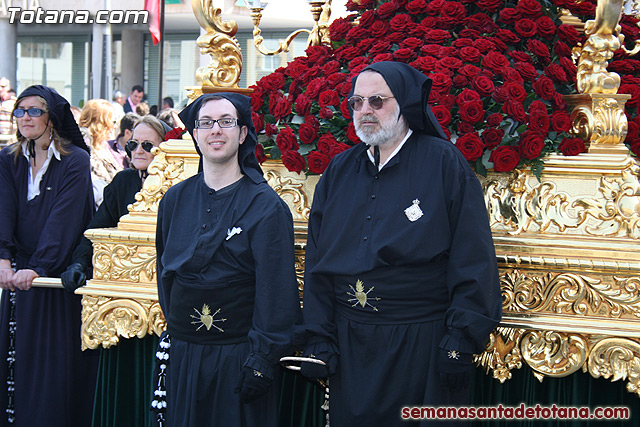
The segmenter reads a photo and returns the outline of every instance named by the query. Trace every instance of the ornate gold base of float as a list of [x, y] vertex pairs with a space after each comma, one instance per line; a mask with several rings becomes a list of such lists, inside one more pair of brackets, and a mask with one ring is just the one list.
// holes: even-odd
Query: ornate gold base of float
[[526, 362], [538, 379], [567, 376], [579, 370], [614, 380], [628, 379], [627, 389], [640, 395], [640, 230], [640, 167], [628, 154], [622, 155], [620, 150], [608, 150], [608, 154], [585, 153], [572, 158], [553, 156], [546, 161], [541, 181], [528, 173], [516, 170], [511, 177], [490, 175], [484, 184], [486, 198], [500, 270], [503, 301], [503, 320], [492, 334], [487, 350], [475, 360], [501, 382], [511, 378], [511, 370], [520, 368]]

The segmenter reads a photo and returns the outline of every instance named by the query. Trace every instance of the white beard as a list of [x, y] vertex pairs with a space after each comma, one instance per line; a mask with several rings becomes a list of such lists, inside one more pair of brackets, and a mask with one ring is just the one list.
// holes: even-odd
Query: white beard
[[[366, 144], [372, 146], [378, 146], [393, 142], [399, 138], [403, 138], [406, 133], [406, 123], [404, 117], [400, 116], [400, 110], [398, 105], [393, 113], [396, 113], [388, 119], [388, 120], [381, 122], [378, 118], [373, 115], [363, 115], [358, 121], [354, 121], [355, 130], [358, 137]], [[361, 127], [360, 123], [364, 121], [379, 123], [380, 129], [376, 131], [366, 129]], [[396, 120], [393, 116], [400, 117]]]

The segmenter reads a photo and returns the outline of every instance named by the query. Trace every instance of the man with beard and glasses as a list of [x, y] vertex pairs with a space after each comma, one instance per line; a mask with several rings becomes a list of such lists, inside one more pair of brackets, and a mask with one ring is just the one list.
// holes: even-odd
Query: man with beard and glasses
[[333, 426], [364, 425], [403, 426], [403, 407], [464, 405], [469, 403], [472, 355], [483, 351], [490, 334], [501, 318], [501, 298], [495, 253], [481, 186], [464, 157], [446, 137], [427, 103], [432, 81], [405, 63], [380, 62], [366, 67], [354, 80], [349, 102], [357, 134], [363, 142], [333, 159], [316, 188], [309, 223], [305, 273], [303, 334], [306, 341], [305, 356], [321, 360], [325, 364], [306, 362], [302, 363], [302, 373], [309, 378], [330, 377], [330, 421]]

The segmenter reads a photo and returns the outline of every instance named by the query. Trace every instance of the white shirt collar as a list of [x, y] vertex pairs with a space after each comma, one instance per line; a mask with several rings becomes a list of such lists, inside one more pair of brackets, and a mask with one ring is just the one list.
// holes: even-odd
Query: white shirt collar
[[[398, 153], [404, 144], [412, 134], [414, 132], [410, 129], [408, 129], [408, 132], [400, 143], [386, 160], [384, 163], [380, 163], [378, 167], [379, 172], [397, 153]], [[373, 156], [373, 155], [369, 149], [367, 149], [367, 154], [372, 163], [375, 165], [375, 160]]]
[[[47, 157], [43, 165], [34, 177], [33, 174], [33, 170], [30, 166], [28, 169], [29, 172], [27, 194], [27, 200], [31, 200], [40, 194], [40, 184], [44, 175], [48, 168], [53, 157], [54, 157], [59, 161], [61, 160], [61, 156], [52, 140], [47, 151]], [[28, 142], [26, 141], [21, 144], [23, 154], [29, 164]]]
[[[59, 151], [57, 149], [52, 140], [49, 145], [48, 151], [47, 154], [47, 159], [50, 159], [52, 155], [59, 161], [61, 160], [61, 155]], [[26, 159], [29, 160], [28, 146], [28, 142], [26, 141], [21, 144], [22, 150], [22, 152]]]

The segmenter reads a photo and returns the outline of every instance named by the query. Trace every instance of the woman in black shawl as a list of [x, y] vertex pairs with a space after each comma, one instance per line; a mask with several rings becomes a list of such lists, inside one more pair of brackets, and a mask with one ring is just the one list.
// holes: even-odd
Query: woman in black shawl
[[18, 97], [12, 114], [16, 118], [18, 142], [0, 152], [0, 274], [0, 286], [3, 290], [0, 311], [0, 382], [4, 387], [0, 391], [1, 425], [16, 424], [22, 426], [89, 426], [94, 394], [97, 353], [80, 351], [81, 304], [80, 297], [58, 289], [32, 287], [32, 280], [39, 276], [57, 278], [69, 262], [73, 248], [78, 244], [82, 232], [93, 215], [93, 200], [88, 151], [71, 113], [69, 103], [53, 89], [37, 85], [28, 88]]

